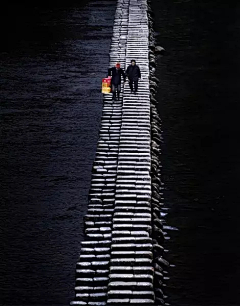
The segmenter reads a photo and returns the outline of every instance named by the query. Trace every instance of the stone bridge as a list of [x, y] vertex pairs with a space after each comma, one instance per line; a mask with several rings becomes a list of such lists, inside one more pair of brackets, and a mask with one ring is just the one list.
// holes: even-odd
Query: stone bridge
[[157, 102], [154, 97], [158, 81], [154, 75], [155, 65], [155, 53], [154, 38], [152, 26], [153, 21], [150, 3], [146, 0], [118, 0], [116, 11], [111, 45], [109, 67], [114, 66], [116, 62], [120, 62], [122, 68], [126, 69], [132, 59], [135, 59], [141, 70], [142, 76], [137, 94], [131, 94], [128, 83], [122, 84], [122, 92], [119, 101], [112, 100], [112, 94], [104, 95], [101, 125], [95, 160], [93, 166], [88, 208], [85, 218], [85, 229], [86, 239], [82, 241], [80, 256], [76, 266], [76, 277], [75, 298], [70, 305], [90, 305], [94, 306], [115, 305], [165, 305], [163, 290], [165, 269], [169, 263], [163, 258], [164, 252], [163, 244], [164, 240], [164, 221], [161, 217], [161, 210], [163, 205], [161, 175], [160, 153], [161, 135], [161, 123], [156, 106]]

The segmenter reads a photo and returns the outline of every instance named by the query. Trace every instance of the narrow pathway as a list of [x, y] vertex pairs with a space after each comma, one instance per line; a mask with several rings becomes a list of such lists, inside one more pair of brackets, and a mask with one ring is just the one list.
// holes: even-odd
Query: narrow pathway
[[151, 146], [150, 100], [149, 77], [149, 34], [147, 8], [147, 0], [118, 0], [110, 52], [110, 68], [118, 61], [125, 70], [134, 58], [142, 71], [142, 79], [139, 83], [139, 92], [135, 95], [130, 93], [129, 85], [125, 83], [120, 101], [113, 101], [111, 95], [104, 96], [101, 126], [95, 161], [93, 167], [91, 187], [89, 194], [89, 201], [88, 212], [85, 219], [86, 240], [82, 242], [81, 255], [77, 263], [76, 278], [75, 299], [70, 305], [132, 305], [142, 304], [149, 305], [154, 304], [153, 275], [152, 230], [151, 193]]

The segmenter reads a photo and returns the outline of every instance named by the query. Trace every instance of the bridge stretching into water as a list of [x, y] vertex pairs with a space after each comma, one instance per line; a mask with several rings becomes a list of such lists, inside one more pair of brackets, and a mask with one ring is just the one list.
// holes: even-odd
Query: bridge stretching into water
[[122, 92], [119, 101], [112, 100], [112, 94], [104, 95], [101, 125], [95, 160], [93, 164], [91, 186], [89, 193], [88, 213], [84, 217], [86, 238], [81, 244], [81, 252], [76, 267], [76, 277], [75, 298], [70, 305], [90, 305], [94, 306], [113, 305], [164, 305], [164, 297], [163, 290], [165, 269], [169, 263], [163, 258], [164, 252], [163, 244], [164, 240], [164, 222], [161, 217], [161, 210], [163, 205], [161, 175], [160, 153], [161, 133], [161, 122], [156, 106], [157, 102], [154, 97], [158, 80], [154, 75], [155, 66], [154, 39], [152, 26], [153, 22], [150, 4], [147, 0], [118, 0], [115, 17], [110, 53], [109, 67], [114, 66], [118, 61], [125, 70], [130, 63], [131, 59], [135, 59], [141, 70], [142, 79], [139, 83], [139, 89], [136, 95], [130, 93], [129, 84], [122, 84]]

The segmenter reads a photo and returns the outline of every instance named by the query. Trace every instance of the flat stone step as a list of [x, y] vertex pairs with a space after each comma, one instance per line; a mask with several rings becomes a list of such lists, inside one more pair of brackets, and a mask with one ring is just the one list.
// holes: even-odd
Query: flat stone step
[[81, 253], [82, 255], [89, 254], [93, 254], [97, 255], [101, 253], [102, 254], [109, 254], [109, 253], [111, 249], [110, 247], [96, 247], [94, 248], [81, 248]]
[[112, 234], [108, 232], [109, 233], [102, 234], [98, 233], [100, 234], [96, 233], [86, 233], [87, 238], [92, 239], [105, 239], [103, 238], [108, 239], [110, 239], [112, 236]]
[[110, 290], [108, 293], [108, 297], [111, 298], [146, 298], [153, 299], [154, 301], [154, 292], [150, 290], [151, 291], [141, 291], [123, 290]]
[[143, 291], [148, 290], [153, 290], [153, 285], [151, 282], [145, 281], [147, 282], [141, 281], [143, 282], [134, 281], [130, 280], [132, 281], [110, 281], [108, 285], [109, 290], [118, 290], [116, 289], [123, 290], [134, 290], [138, 291], [143, 290]]
[[152, 243], [152, 238], [147, 236], [134, 236], [136, 237], [132, 236], [134, 237], [112, 237], [112, 241], [114, 244], [121, 243], [119, 244], [126, 243]]
[[96, 301], [98, 302], [89, 301], [88, 304], [88, 306], [106, 306], [107, 304], [107, 302], [103, 301], [105, 302]]
[[107, 305], [107, 301], [106, 303], [104, 298], [104, 301], [101, 302], [99, 301], [96, 302], [95, 300], [95, 302], [91, 301], [88, 302], [88, 306], [106, 306]]
[[88, 305], [88, 303], [83, 301], [71, 301], [70, 304], [70, 306], [83, 306]]
[[87, 260], [79, 262], [77, 262], [77, 269], [81, 269], [85, 268], [99, 270], [97, 269], [102, 269], [106, 270], [109, 269], [109, 260], [105, 260], [105, 262], [103, 259], [98, 261], [96, 258], [93, 260], [87, 261]]
[[[107, 296], [107, 293], [105, 292], [101, 292], [103, 293], [78, 293], [76, 294], [76, 298], [77, 300], [81, 300], [87, 302], [90, 300], [106, 300]], [[77, 287], [75, 287], [75, 291], [77, 292], [78, 291]], [[90, 303], [86, 304], [89, 305], [89, 304]]]
[[109, 278], [110, 282], [115, 281], [135, 281], [139, 282], [144, 281], [153, 283], [153, 276], [149, 274], [143, 274], [145, 273], [140, 274], [128, 273], [122, 274], [124, 273], [113, 273], [109, 275]]
[[[141, 181], [146, 182], [146, 181], [148, 182], [152, 181], [151, 180], [149, 173], [148, 175], [143, 175], [139, 174], [141, 175], [134, 174], [130, 175], [132, 174], [128, 175], [130, 174], [124, 176], [122, 175], [117, 175], [117, 182], [125, 182], [125, 180], [133, 180], [141, 182]], [[138, 160], [140, 160], [145, 158], [141, 158]], [[128, 159], [129, 161], [129, 158]]]
[[[140, 206], [123, 206], [127, 204], [126, 202], [123, 203], [119, 203], [119, 205], [116, 205], [115, 210], [115, 212], [128, 212], [139, 213], [143, 212], [144, 213], [151, 212], [151, 207], [149, 202], [148, 206], [143, 206], [145, 207]], [[137, 203], [135, 204], [137, 205]]]
[[117, 190], [116, 188], [117, 192], [116, 196], [118, 197], [121, 197], [121, 195], [128, 196], [134, 195], [136, 196], [140, 194], [145, 194], [149, 195], [150, 198], [151, 196], [151, 188], [150, 188], [151, 186], [149, 185], [149, 188], [145, 188], [143, 189], [137, 188], [139, 189], [135, 188], [134, 190], [128, 189], [117, 188]]
[[109, 298], [107, 301], [107, 305], [109, 306], [116, 305], [130, 305], [130, 299], [128, 298]]
[[123, 164], [122, 160], [121, 162], [122, 164], [117, 167], [118, 171], [117, 173], [121, 175], [122, 173], [126, 173], [126, 171], [130, 170], [130, 173], [135, 173], [141, 171], [145, 171], [149, 173], [150, 173], [151, 167], [151, 165], [139, 165], [138, 163], [134, 163], [134, 161], [130, 166], [130, 163], [126, 164]]
[[[135, 206], [135, 209], [140, 209], [142, 210], [138, 212], [144, 211], [145, 213], [145, 209], [152, 206], [151, 205], [150, 202], [151, 202], [151, 198], [148, 196], [145, 197], [138, 195], [134, 198], [128, 198], [120, 199], [115, 201], [115, 211], [118, 211], [118, 209], [123, 207], [126, 208], [129, 201], [129, 205]], [[131, 207], [131, 206], [128, 207], [130, 208], [125, 211], [130, 211]]]
[[115, 196], [116, 200], [115, 201], [116, 204], [120, 204], [120, 202], [124, 203], [125, 202], [121, 202], [125, 200], [130, 201], [135, 200], [139, 202], [142, 202], [138, 204], [140, 207], [141, 203], [142, 203], [142, 205], [145, 205], [146, 201], [144, 204], [143, 201], [145, 200], [149, 202], [150, 202], [151, 198], [151, 192], [148, 192], [146, 189], [144, 193], [131, 193], [133, 192], [126, 193], [121, 193], [117, 192]]
[[149, 212], [141, 213], [143, 212], [115, 212], [114, 215], [114, 221], [119, 218], [121, 219], [122, 218], [142, 218], [147, 219], [151, 218], [151, 212], [150, 214], [151, 209], [149, 207]]
[[91, 234], [89, 233], [93, 234], [95, 233], [96, 234], [111, 233], [112, 229], [111, 227], [88, 227], [90, 228], [86, 228], [85, 231], [86, 234]]
[[111, 258], [121, 258], [119, 257], [128, 258], [128, 257], [130, 258], [134, 257], [135, 258], [147, 258], [152, 259], [153, 257], [153, 255], [151, 251], [129, 251], [123, 250], [125, 251], [121, 251], [117, 250], [119, 251], [112, 251], [111, 254]]
[[121, 266], [111, 266], [110, 269], [110, 273], [115, 273], [119, 274], [120, 273], [124, 274], [129, 273], [136, 274], [140, 274], [144, 273], [145, 274], [149, 274], [153, 276], [154, 274], [154, 268], [151, 266], [123, 266], [119, 265]]
[[107, 304], [108, 306], [119, 305], [125, 305], [138, 306], [139, 304], [142, 305], [148, 305], [148, 306], [153, 304], [156, 302], [152, 299], [134, 299], [126, 298], [122, 299], [114, 298], [116, 299], [112, 298], [107, 300]]
[[[84, 223], [86, 227], [87, 228], [102, 227], [110, 227], [112, 226], [112, 222], [110, 221], [101, 221], [97, 222], [89, 221], [85, 221]], [[105, 205], [103, 206], [107, 206], [109, 205]], [[111, 207], [114, 205], [110, 205]]]
[[137, 230], [141, 231], [142, 230], [149, 231], [153, 228], [150, 225], [146, 224], [142, 224], [126, 223], [114, 223], [113, 226], [113, 231], [121, 230], [125, 230], [124, 229], [132, 231], [133, 230]]
[[93, 248], [98, 247], [98, 248], [101, 247], [109, 247], [111, 246], [111, 242], [113, 241], [109, 240], [102, 240], [96, 241], [98, 240], [90, 241], [85, 240], [87, 241], [82, 241], [81, 243], [82, 247], [95, 247]]
[[120, 266], [126, 266], [130, 265], [141, 266], [151, 266], [152, 264], [152, 260], [148, 258], [112, 258], [110, 261], [111, 266], [115, 266], [113, 265]]
[[141, 230], [134, 230], [136, 231], [132, 230], [131, 231], [129, 230], [113, 230], [112, 233], [112, 237], [121, 237], [136, 236], [137, 237], [141, 236], [145, 236], [149, 237], [149, 232]]
[[106, 262], [106, 260], [110, 260], [110, 254], [103, 254], [97, 255], [93, 254], [89, 255], [84, 255], [80, 254], [79, 258], [79, 262], [87, 262], [85, 261], [89, 262], [96, 261], [101, 262], [105, 260]]
[[124, 176], [124, 178], [119, 176], [119, 177], [116, 178], [116, 186], [119, 186], [121, 184], [134, 184], [139, 186], [139, 188], [144, 185], [149, 186], [151, 181], [150, 175], [149, 177], [145, 177], [145, 175], [143, 178], [138, 176]]
[[150, 143], [129, 143], [125, 142], [125, 143], [120, 141], [119, 145], [120, 151], [123, 150], [136, 150], [143, 149], [147, 151], [151, 150], [150, 149]]
[[153, 248], [151, 243], [140, 244], [134, 243], [127, 243], [123, 244], [112, 244], [111, 248], [113, 252], [114, 251], [125, 251], [123, 250], [135, 251], [139, 250], [144, 251], [151, 251], [152, 249]]
[[76, 292], [83, 293], [94, 293], [107, 292], [108, 287], [106, 286], [94, 286], [96, 287], [90, 286], [76, 286], [75, 289]]
[[119, 183], [119, 181], [118, 181], [115, 187], [117, 188], [115, 188], [118, 192], [122, 190], [122, 191], [126, 192], [130, 190], [131, 191], [135, 189], [136, 189], [136, 191], [142, 190], [140, 191], [144, 192], [145, 190], [150, 191], [152, 189], [151, 186], [150, 182], [145, 182], [139, 181], [141, 182], [136, 181], [132, 182], [134, 183], [132, 184], [127, 181], [123, 183]]

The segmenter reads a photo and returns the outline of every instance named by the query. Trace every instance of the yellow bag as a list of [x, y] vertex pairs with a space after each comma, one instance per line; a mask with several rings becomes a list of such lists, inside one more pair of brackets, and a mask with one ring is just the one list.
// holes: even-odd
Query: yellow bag
[[106, 94], [111, 93], [111, 78], [110, 76], [106, 78], [103, 78], [102, 81], [102, 93]]

